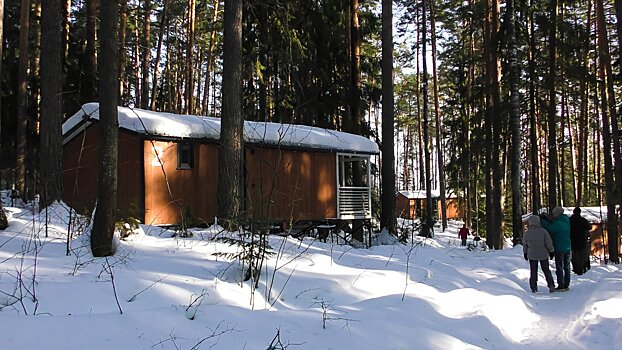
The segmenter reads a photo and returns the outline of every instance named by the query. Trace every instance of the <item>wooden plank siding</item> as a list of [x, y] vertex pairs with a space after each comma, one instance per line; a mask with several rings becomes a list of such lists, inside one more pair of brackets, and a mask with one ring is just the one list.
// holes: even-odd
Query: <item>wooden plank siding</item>
[[[606, 229], [606, 224], [600, 223], [592, 223], [592, 227], [589, 233], [591, 242], [590, 254], [594, 256], [600, 257], [608, 255], [609, 236]], [[622, 253], [622, 240], [618, 237], [619, 239], [617, 243], [618, 245], [618, 251]], [[610, 243], [615, 244], [614, 241]]]
[[[458, 198], [446, 198], [446, 215], [447, 219], [463, 219], [465, 216], [464, 210], [464, 206], [463, 206]], [[441, 202], [439, 198], [438, 203], [438, 213], [439, 221], [441, 218]]]
[[398, 214], [398, 217], [406, 219], [415, 219], [416, 217], [415, 207], [416, 203], [415, 204], [415, 199], [410, 199], [405, 196], [398, 194], [396, 198], [396, 210]]
[[[97, 193], [97, 185], [99, 160], [99, 134], [96, 125], [91, 125], [82, 133], [70, 141], [64, 146], [63, 157], [63, 175], [64, 201], [81, 214], [90, 215], [95, 205]], [[132, 214], [142, 220], [142, 215], [144, 211], [143, 180], [142, 140], [135, 134], [119, 129], [118, 179], [118, 190], [117, 194], [118, 208], [118, 218]]]
[[[425, 208], [425, 198], [409, 198], [400, 193], [396, 194], [396, 210], [398, 217], [406, 219], [413, 219], [417, 218], [417, 209], [420, 208], [421, 210]], [[464, 219], [464, 210], [458, 198], [446, 198], [446, 211], [447, 219]], [[441, 201], [437, 198], [433, 198], [432, 201], [437, 203], [437, 212], [436, 212], [438, 220], [441, 220]]]
[[[181, 216], [182, 212], [201, 222], [213, 223], [217, 212], [218, 156], [218, 148], [216, 144], [192, 142], [193, 154], [193, 165], [191, 169], [178, 169], [178, 155], [177, 150], [178, 142], [144, 140], [145, 210], [145, 223], [155, 225], [175, 224], [181, 222]], [[159, 158], [156, 155], [156, 148]]]
[[269, 148], [247, 145], [245, 150], [246, 164], [247, 196], [247, 210], [252, 219], [258, 220], [269, 219], [276, 221], [320, 220], [326, 218], [335, 218], [337, 214], [336, 173], [336, 153], [318, 152]]
[[[182, 214], [191, 215], [195, 222], [213, 223], [217, 215], [218, 145], [215, 141], [150, 139], [141, 134], [119, 129], [118, 196], [118, 219], [132, 214], [145, 223], [155, 225], [180, 224]], [[248, 218], [254, 220], [271, 220], [277, 222], [320, 220], [337, 216], [337, 185], [336, 152], [299, 149], [284, 149], [248, 143], [245, 147], [245, 195], [244, 210]], [[67, 142], [64, 149], [64, 200], [81, 213], [90, 213], [94, 207], [97, 193], [98, 146], [99, 142], [97, 123], [93, 123], [83, 132], [78, 134]], [[177, 145], [181, 142], [192, 144], [192, 167], [188, 169], [179, 169]]]

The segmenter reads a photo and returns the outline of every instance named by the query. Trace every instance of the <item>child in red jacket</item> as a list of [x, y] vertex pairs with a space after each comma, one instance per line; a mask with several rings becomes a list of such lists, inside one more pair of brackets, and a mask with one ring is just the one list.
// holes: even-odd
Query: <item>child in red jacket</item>
[[466, 246], [467, 238], [469, 231], [465, 223], [462, 228], [459, 230], [458, 235], [461, 239], [462, 243], [461, 244], [462, 246]]

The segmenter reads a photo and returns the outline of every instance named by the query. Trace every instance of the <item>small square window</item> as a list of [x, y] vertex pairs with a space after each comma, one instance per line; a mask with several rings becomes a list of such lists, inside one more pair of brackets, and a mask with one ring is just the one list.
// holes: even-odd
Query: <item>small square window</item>
[[177, 143], [178, 166], [176, 167], [179, 169], [192, 169], [193, 165], [193, 148], [191, 143]]

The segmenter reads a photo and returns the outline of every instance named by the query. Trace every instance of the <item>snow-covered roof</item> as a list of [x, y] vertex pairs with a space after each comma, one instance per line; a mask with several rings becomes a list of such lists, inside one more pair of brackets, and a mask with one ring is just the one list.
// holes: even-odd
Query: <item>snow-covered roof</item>
[[[398, 193], [405, 197], [409, 199], [422, 199], [427, 198], [426, 190], [415, 190], [411, 191], [399, 191]], [[431, 191], [431, 197], [434, 198], [439, 198], [440, 196], [440, 191], [436, 189], [435, 189]], [[446, 198], [453, 198], [456, 196], [452, 193], [446, 193]]]
[[[606, 216], [607, 214], [607, 206], [601, 207], [581, 207], [581, 216], [587, 220], [591, 223], [605, 223], [607, 220]], [[574, 207], [563, 207], [564, 213], [569, 217], [573, 215]], [[534, 214], [530, 213], [523, 215], [522, 219], [524, 223]], [[541, 208], [539, 213], [547, 213], [547, 208]]]
[[[244, 142], [305, 148], [330, 150], [344, 152], [371, 154], [379, 154], [378, 145], [373, 141], [365, 137], [348, 133], [315, 127], [300, 125], [245, 121], [244, 126]], [[127, 107], [118, 107], [119, 127], [142, 134], [147, 135], [181, 138], [193, 138], [218, 140], [220, 136], [221, 119], [210, 117], [157, 112]], [[91, 120], [99, 120], [99, 103], [89, 103], [82, 106], [81, 110], [68, 119], [63, 125], [63, 135], [68, 136], [69, 132], [86, 119]]]

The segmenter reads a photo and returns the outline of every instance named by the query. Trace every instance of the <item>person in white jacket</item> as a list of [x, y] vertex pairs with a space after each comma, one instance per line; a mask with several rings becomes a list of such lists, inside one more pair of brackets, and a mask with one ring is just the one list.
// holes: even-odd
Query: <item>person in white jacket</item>
[[529, 284], [532, 292], [537, 293], [538, 267], [538, 262], [545, 276], [548, 288], [551, 293], [555, 291], [555, 287], [551, 271], [550, 271], [548, 259], [554, 257], [554, 248], [552, 240], [549, 234], [545, 229], [541, 227], [540, 218], [534, 214], [528, 220], [528, 229], [523, 236], [523, 251], [525, 260], [529, 260], [530, 266], [530, 275]]

